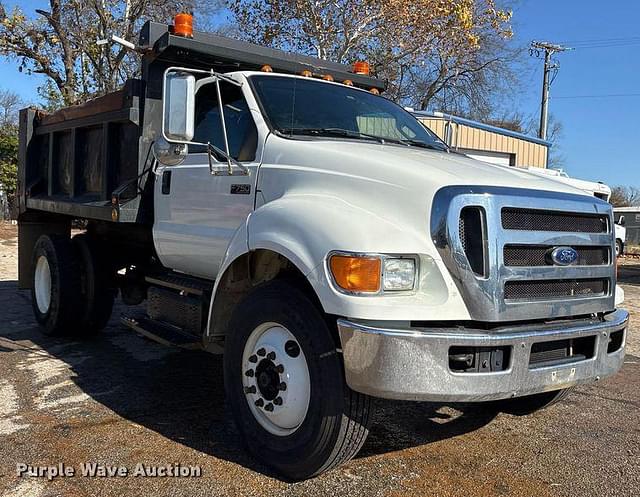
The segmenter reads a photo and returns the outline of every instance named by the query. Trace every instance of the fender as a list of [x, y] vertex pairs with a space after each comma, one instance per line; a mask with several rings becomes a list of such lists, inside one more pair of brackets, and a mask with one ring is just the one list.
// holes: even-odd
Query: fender
[[[405, 319], [408, 314], [418, 319], [427, 319], [437, 315], [442, 319], [468, 319], [468, 313], [457, 288], [437, 255], [426, 232], [420, 233], [411, 222], [401, 225], [337, 197], [315, 194], [289, 194], [262, 205], [248, 217], [246, 222], [235, 234], [226, 252], [213, 292], [209, 314], [211, 324], [218, 284], [231, 264], [240, 257], [251, 251], [266, 249], [282, 255], [292, 262], [311, 284], [325, 311], [330, 314], [365, 319]], [[410, 294], [359, 297], [346, 295], [336, 290], [328, 278], [324, 267], [327, 254], [332, 250], [396, 254], [417, 254], [420, 258], [420, 291]]]

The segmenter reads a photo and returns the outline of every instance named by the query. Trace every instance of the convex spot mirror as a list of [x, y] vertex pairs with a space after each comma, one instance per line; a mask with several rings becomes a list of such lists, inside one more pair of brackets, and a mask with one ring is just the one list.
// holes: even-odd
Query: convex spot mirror
[[183, 143], [171, 143], [163, 138], [158, 138], [153, 144], [153, 155], [158, 162], [166, 166], [171, 166], [180, 165], [186, 159], [188, 152], [188, 145]]

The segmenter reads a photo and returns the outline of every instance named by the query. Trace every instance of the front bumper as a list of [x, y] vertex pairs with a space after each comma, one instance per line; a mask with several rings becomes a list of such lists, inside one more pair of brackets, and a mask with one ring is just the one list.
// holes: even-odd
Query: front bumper
[[[619, 309], [605, 316], [603, 320], [590, 320], [510, 327], [492, 331], [456, 328], [388, 328], [377, 325], [338, 319], [347, 383], [355, 391], [382, 398], [455, 402], [469, 402], [494, 400], [555, 390], [598, 380], [616, 373], [623, 364], [628, 314], [625, 310]], [[531, 346], [535, 343], [595, 336], [595, 349], [592, 357], [567, 364], [538, 367], [529, 367]], [[494, 372], [452, 372], [449, 366], [449, 350], [452, 346], [475, 347], [511, 347], [509, 364], [506, 370]], [[608, 352], [610, 334], [623, 329], [622, 345], [616, 351]]]

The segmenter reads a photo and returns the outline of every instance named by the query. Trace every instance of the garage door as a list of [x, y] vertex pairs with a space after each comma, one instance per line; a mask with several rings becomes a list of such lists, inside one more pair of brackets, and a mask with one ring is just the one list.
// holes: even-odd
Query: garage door
[[504, 166], [508, 166], [512, 165], [512, 154], [507, 153], [497, 152], [469, 150], [465, 150], [461, 152], [472, 158], [482, 161], [487, 162], [498, 165]]

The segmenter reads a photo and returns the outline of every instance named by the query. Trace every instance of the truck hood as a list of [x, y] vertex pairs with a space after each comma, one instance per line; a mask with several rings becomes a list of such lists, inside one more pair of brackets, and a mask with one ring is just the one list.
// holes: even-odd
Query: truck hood
[[481, 186], [496, 186], [542, 190], [585, 195], [584, 191], [563, 183], [518, 168], [495, 165], [469, 158], [463, 155], [391, 144], [381, 144], [358, 141], [330, 140], [295, 140], [282, 138], [271, 135], [267, 143], [263, 163], [269, 167], [282, 167], [303, 170], [310, 172], [314, 170], [325, 175], [333, 175], [376, 184], [380, 187], [385, 185], [406, 190], [432, 194], [443, 186], [458, 185]]

